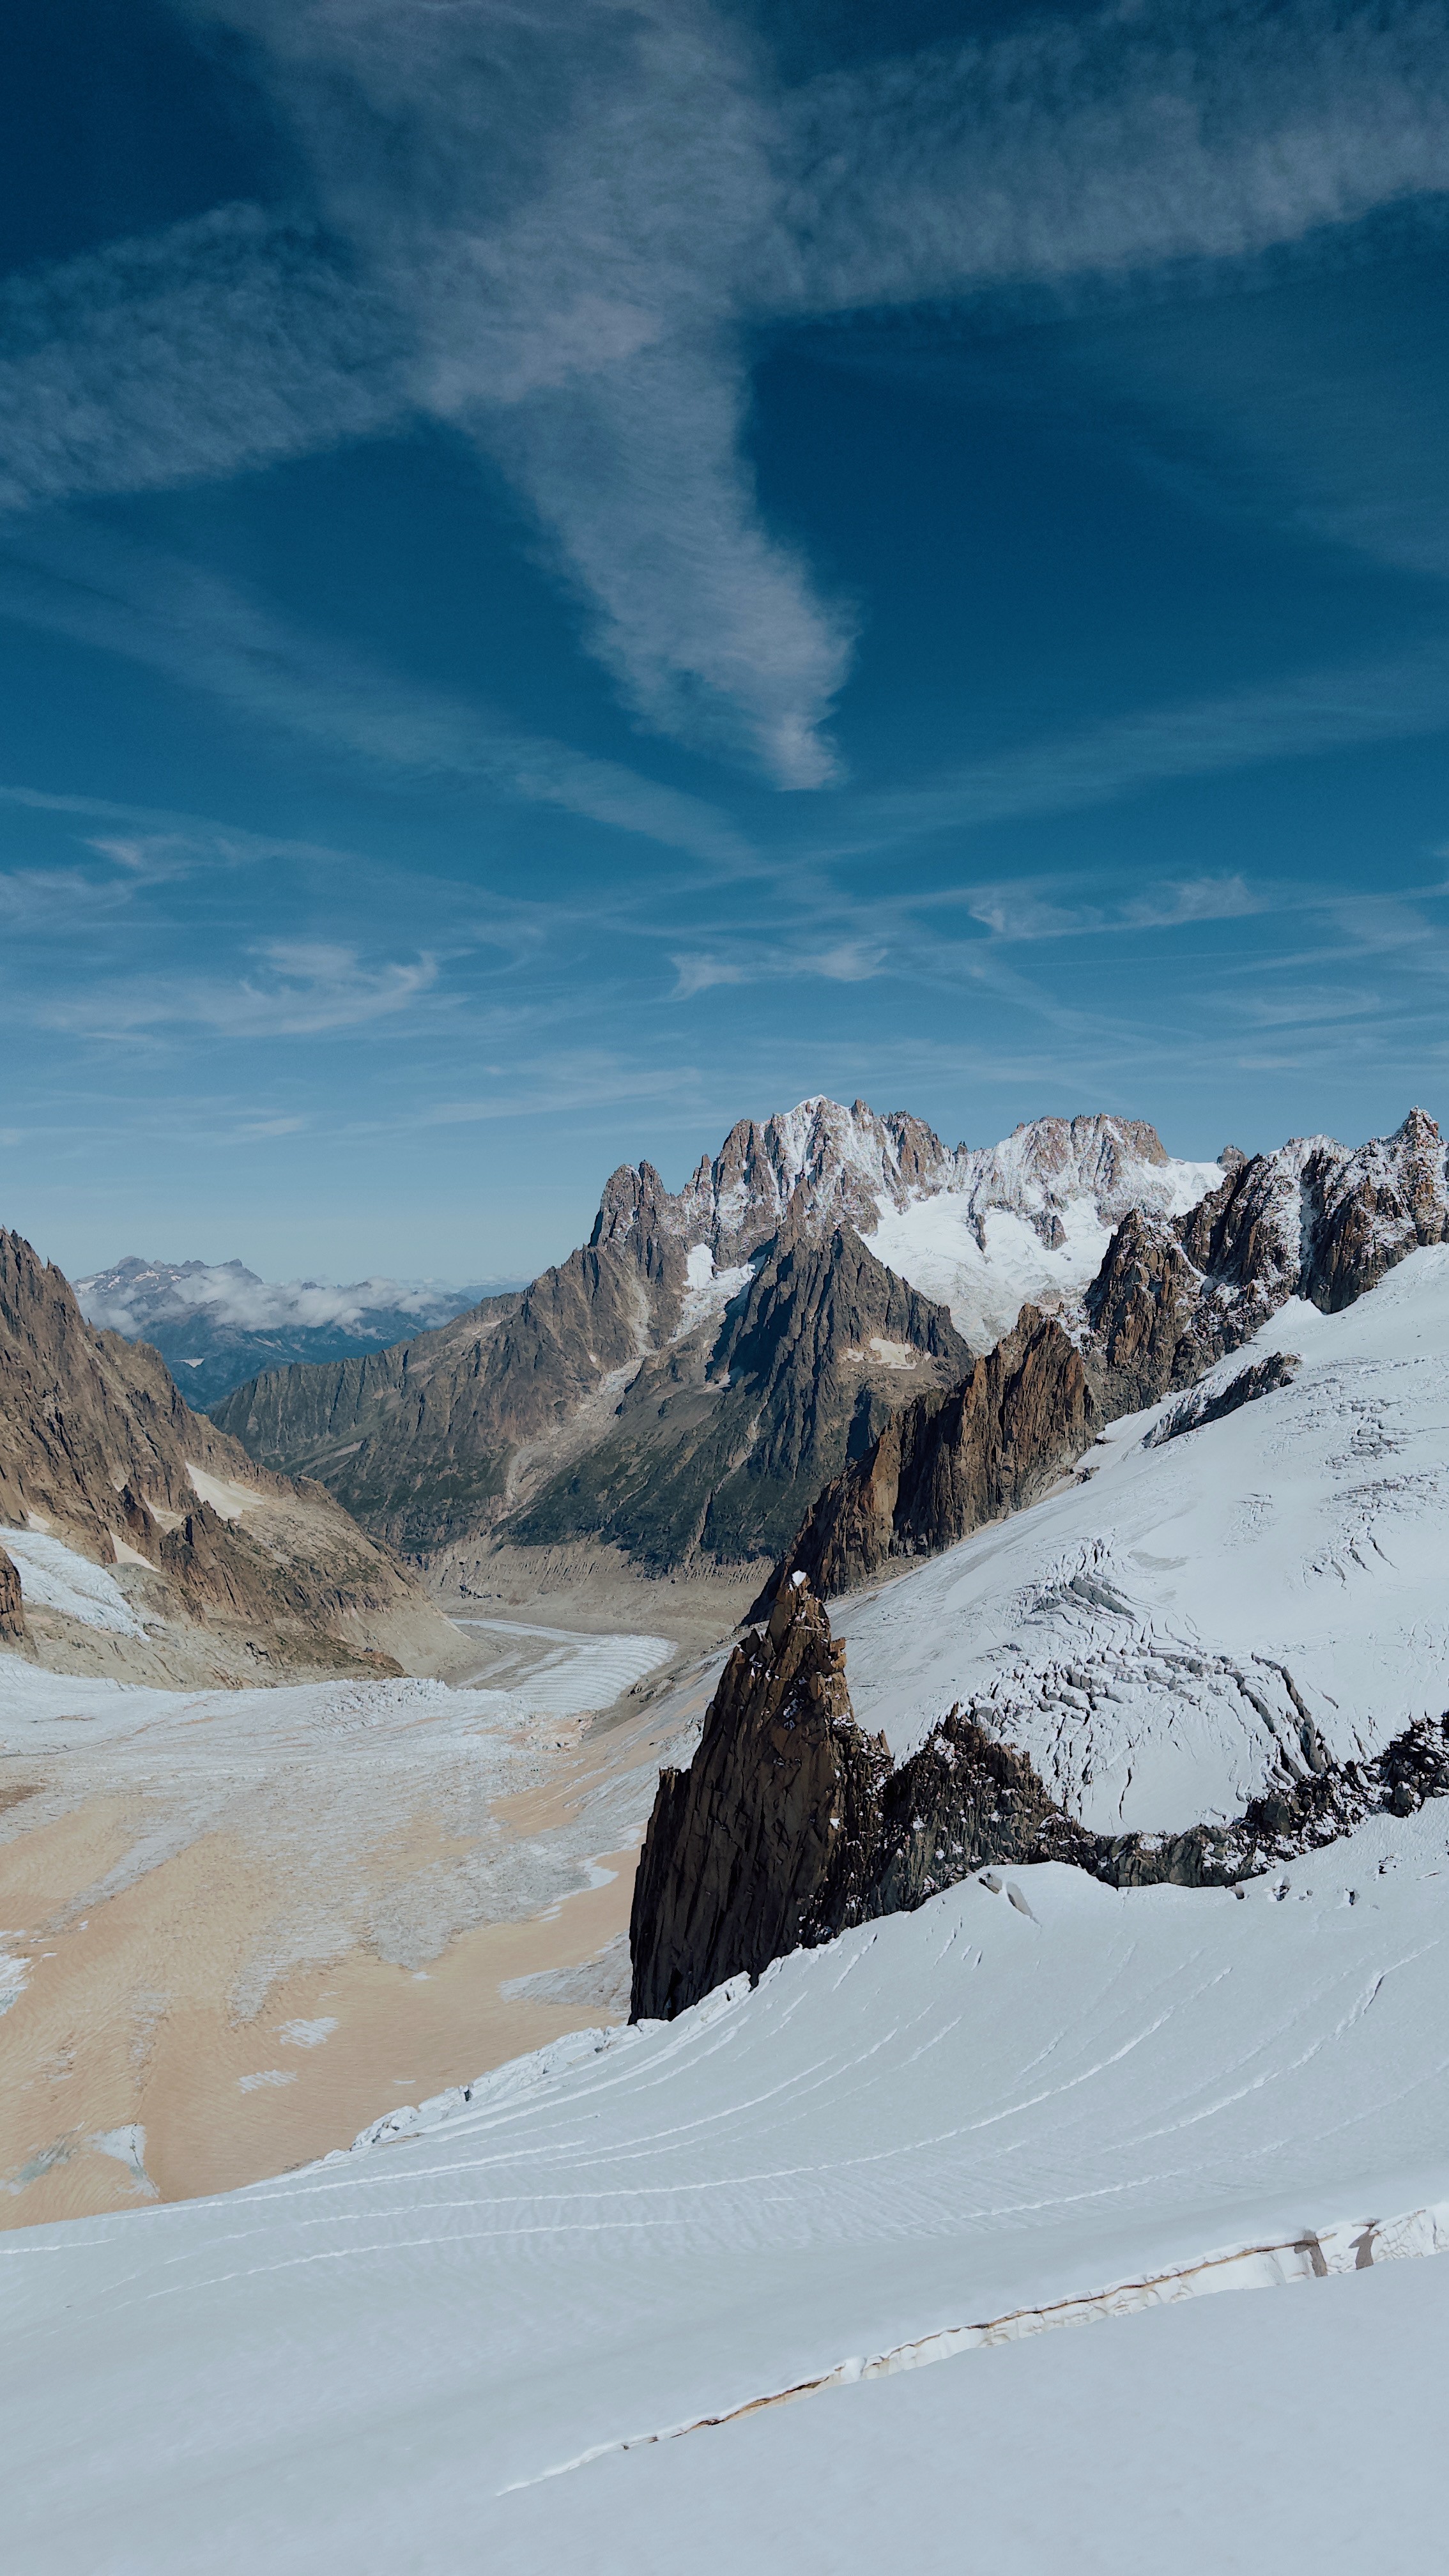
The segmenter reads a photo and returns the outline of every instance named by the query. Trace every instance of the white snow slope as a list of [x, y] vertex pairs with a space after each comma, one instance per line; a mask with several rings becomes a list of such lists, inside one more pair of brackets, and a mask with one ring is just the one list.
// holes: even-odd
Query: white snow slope
[[[1168, 1159], [1159, 1166], [1140, 1162], [1116, 1174], [1112, 1192], [1069, 1170], [1045, 1180], [1013, 1137], [995, 1147], [959, 1155], [947, 1185], [913, 1193], [904, 1206], [883, 1205], [878, 1225], [862, 1238], [876, 1257], [925, 1295], [949, 1307], [954, 1323], [974, 1352], [987, 1350], [1012, 1328], [1022, 1305], [1029, 1302], [1051, 1311], [1073, 1305], [1097, 1273], [1124, 1208], [1131, 1203], [1161, 1215], [1184, 1215], [1225, 1178], [1220, 1165]], [[1050, 1243], [1038, 1227], [1057, 1233]]]
[[[253, 2570], [758, 2568], [768, 2576], [880, 2567], [1331, 2568], [1430, 2565], [1423, 2372], [1446, 2357], [1448, 2266], [1415, 2263], [1412, 2292], [1332, 2277], [1449, 2243], [1449, 1804], [1387, 1820], [1247, 1891], [1117, 1893], [1057, 1865], [1023, 1871], [999, 1894], [973, 1880], [922, 1908], [776, 1965], [753, 1994], [724, 1990], [673, 2025], [564, 2041], [420, 2115], [416, 2134], [220, 2199], [17, 2233], [0, 2250], [8, 2330], [0, 2363], [0, 2455], [15, 2576]], [[1207, 2291], [1288, 2283], [1293, 2297], [1212, 2301], [1232, 2318], [1128, 2319], [1005, 2353], [978, 2347]], [[722, 2428], [710, 2420], [831, 2378], [838, 2385]], [[1125, 2444], [1145, 2483], [1102, 2478]]]
[[0, 1526], [0, 1543], [17, 1568], [24, 1603], [56, 1609], [92, 1627], [140, 1639], [147, 1634], [112, 1575], [47, 1533]]
[[[1449, 2264], [1397, 2260], [1449, 2249], [1449, 1800], [1357, 1833], [1239, 1891], [1112, 1890], [1058, 1865], [991, 1874], [720, 1991], [672, 2025], [577, 2036], [375, 2128], [358, 2150], [224, 2198], [15, 2233], [0, 2248], [0, 2475], [16, 2576], [117, 2576], [568, 2567], [818, 2576], [986, 2569], [1360, 2572], [1439, 2563]], [[1343, 1317], [1281, 1316], [1274, 1337], [1304, 1353], [1298, 1384], [1182, 1439], [1144, 1450], [1152, 1418], [1117, 1427], [1096, 1477], [846, 1611], [850, 1676], [866, 1721], [890, 1702], [902, 1738], [984, 1671], [1016, 1731], [1082, 1774], [1151, 1780], [1150, 1822], [1192, 1815], [1267, 1758], [1277, 1701], [1245, 1702], [1258, 1654], [1283, 1663], [1330, 1739], [1379, 1743], [1416, 1708], [1441, 1708], [1449, 1251], [1417, 1254]], [[1202, 2297], [1291, 2283], [1285, 2297]]]
[[1295, 1301], [1202, 1384], [1209, 1394], [1271, 1349], [1302, 1355], [1298, 1379], [1222, 1420], [1149, 1447], [1171, 1405], [1117, 1423], [1087, 1459], [1084, 1481], [833, 1611], [857, 1716], [904, 1754], [958, 1701], [986, 1699], [988, 1720], [1029, 1753], [1055, 1794], [1098, 1831], [1179, 1829], [1207, 1816], [1236, 1814], [1281, 1753], [1297, 1759], [1303, 1704], [1337, 1757], [1378, 1750], [1414, 1718], [1449, 1709], [1449, 1246], [1415, 1252], [1370, 1294], [1336, 1317]]

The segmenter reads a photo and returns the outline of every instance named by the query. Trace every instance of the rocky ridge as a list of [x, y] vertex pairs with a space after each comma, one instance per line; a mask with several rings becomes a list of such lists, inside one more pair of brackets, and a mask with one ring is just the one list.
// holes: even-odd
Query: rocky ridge
[[632, 2019], [669, 2019], [738, 1973], [757, 1979], [773, 1958], [827, 1941], [859, 1922], [913, 1909], [974, 1872], [1054, 1860], [1077, 1866], [1114, 1887], [1231, 1887], [1338, 1839], [1372, 1813], [1411, 1814], [1427, 1799], [1449, 1795], [1449, 1717], [1414, 1723], [1371, 1760], [1332, 1762], [1306, 1715], [1296, 1750], [1238, 1818], [1173, 1834], [1110, 1836], [1091, 1830], [1053, 1801], [1027, 1755], [999, 1738], [971, 1707], [955, 1709], [912, 1756], [894, 1768], [884, 1735], [867, 1733], [853, 1716], [841, 1648], [804, 1576], [797, 1574], [777, 1598], [766, 1629], [746, 1634], [726, 1666], [688, 1771], [664, 1770], [639, 1865], [631, 1920]]
[[[377, 1356], [264, 1373], [215, 1409], [215, 1420], [268, 1466], [317, 1475], [369, 1528], [422, 1555], [478, 1534], [533, 1547], [581, 1538], [616, 1544], [651, 1571], [757, 1561], [782, 1547], [821, 1485], [864, 1450], [904, 1397], [959, 1380], [982, 1343], [963, 1338], [949, 1295], [913, 1276], [914, 1254], [884, 1255], [882, 1228], [944, 1211], [979, 1272], [992, 1275], [992, 1216], [1009, 1215], [1049, 1257], [1084, 1216], [1094, 1247], [1128, 1206], [1176, 1207], [1202, 1194], [1216, 1168], [1173, 1163], [1149, 1126], [1106, 1117], [1033, 1121], [997, 1147], [948, 1149], [920, 1120], [814, 1099], [765, 1122], [742, 1121], [676, 1194], [647, 1162], [617, 1170], [606, 1184], [589, 1243], [516, 1297], [492, 1300], [452, 1324]], [[1008, 1322], [1022, 1302], [1007, 1286]]]
[[[794, 1570], [829, 1597], [872, 1580], [894, 1561], [937, 1551], [1038, 1494], [1085, 1451], [1101, 1425], [1187, 1389], [1294, 1296], [1334, 1313], [1370, 1289], [1410, 1250], [1449, 1239], [1449, 1158], [1436, 1123], [1415, 1108], [1392, 1136], [1349, 1150], [1323, 1137], [1293, 1141], [1270, 1155], [1234, 1159], [1219, 1187], [1180, 1217], [1130, 1209], [1117, 1227], [1077, 1315], [1047, 1320], [1024, 1311], [1016, 1332], [952, 1394], [911, 1405], [820, 1495], [756, 1605], [765, 1607]], [[1271, 1374], [1242, 1388], [1239, 1401], [1284, 1381]]]
[[[155, 1678], [167, 1678], [175, 1661], [225, 1678], [261, 1663], [313, 1670], [416, 1668], [456, 1651], [459, 1641], [402, 1567], [351, 1523], [329, 1494], [261, 1468], [232, 1440], [187, 1406], [155, 1351], [88, 1325], [64, 1276], [14, 1233], [0, 1230], [0, 1529], [43, 1533], [93, 1563], [110, 1568], [150, 1629]], [[45, 1611], [28, 1616], [17, 1599], [25, 1579], [7, 1554], [0, 1568], [0, 1616], [46, 1660], [96, 1643]]]
[[23, 1639], [27, 1633], [19, 1573], [11, 1557], [0, 1546], [0, 1640], [12, 1642]]

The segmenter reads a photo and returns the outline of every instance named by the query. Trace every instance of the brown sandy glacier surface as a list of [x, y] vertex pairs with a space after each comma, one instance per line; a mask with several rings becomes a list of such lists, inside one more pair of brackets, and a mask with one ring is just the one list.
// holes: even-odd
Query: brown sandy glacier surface
[[527, 1622], [485, 1621], [470, 1630], [483, 1672], [464, 1688], [425, 1679], [323, 1681], [267, 1690], [167, 1691], [57, 1674], [0, 1654], [0, 2227], [228, 2189], [347, 2143], [368, 2123], [579, 2027], [620, 2022], [628, 2010], [627, 1926], [635, 1859], [662, 1760], [688, 1758], [719, 1658], [691, 1667], [659, 1636], [578, 1634]]

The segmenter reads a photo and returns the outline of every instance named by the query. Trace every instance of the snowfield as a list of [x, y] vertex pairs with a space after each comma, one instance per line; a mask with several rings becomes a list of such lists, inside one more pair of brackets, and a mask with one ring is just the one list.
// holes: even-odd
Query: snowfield
[[[1142, 2532], [1139, 2498], [1098, 2496], [1099, 2531], [1071, 2485], [1071, 2461], [1112, 2429], [1111, 2393], [1175, 2362], [1176, 2453], [1214, 2451], [1218, 2524], [1173, 2518], [1171, 2564], [1205, 2571], [1259, 2560], [1221, 2551], [1234, 2465], [1224, 2443], [1244, 2407], [1214, 2377], [1288, 2332], [1299, 2384], [1256, 2430], [1297, 2510], [1305, 2470], [1277, 2444], [1305, 2410], [1319, 2451], [1363, 2457], [1427, 2350], [1443, 2354], [1449, 2266], [1411, 2265], [1423, 2285], [1394, 2296], [1400, 2336], [1351, 2274], [1449, 2242], [1449, 1805], [1384, 1820], [1247, 1892], [1113, 1891], [1057, 1865], [1026, 1870], [997, 1892], [978, 1881], [772, 1969], [753, 1994], [724, 1989], [673, 2025], [566, 2040], [421, 2113], [412, 2134], [224, 2198], [14, 2234], [0, 2251], [9, 2326], [1, 2381], [11, 2566], [32, 2573], [356, 2568], [732, 2565], [719, 2498], [767, 2570], [875, 2566], [865, 2531], [927, 2523], [913, 2566], [959, 2567], [963, 2522], [1007, 2540], [1043, 2523], [1070, 2552], [1008, 2564], [1160, 2564], [1164, 2532]], [[1088, 2335], [1048, 2330], [1217, 2290], [1287, 2284], [1292, 2298], [1219, 2300], [1207, 2338], [1128, 2316]], [[1037, 2457], [1023, 2497], [991, 2428], [1025, 2407]], [[1372, 2400], [1351, 2355], [1377, 2316], [1397, 2358]], [[1415, 2564], [1376, 2472], [1377, 2564]], [[1081, 2421], [1059, 2450], [1034, 2388]], [[714, 2420], [832, 2379], [788, 2409]], [[842, 2487], [802, 2478], [831, 2459], [850, 2466]], [[737, 2482], [753, 2461], [766, 2481], [746, 2502]], [[1029, 2339], [1035, 2358], [981, 2348]]]
[[148, 1634], [111, 1573], [46, 1533], [0, 1526], [0, 1544], [17, 1568], [24, 1603], [57, 1610], [91, 1627], [136, 1639]]
[[930, 1299], [945, 1305], [973, 1352], [986, 1351], [1011, 1329], [1024, 1302], [1054, 1310], [1077, 1302], [1098, 1271], [1121, 1213], [1128, 1203], [1167, 1217], [1185, 1215], [1225, 1179], [1221, 1165], [1168, 1159], [1160, 1165], [1137, 1161], [1116, 1176], [1104, 1208], [1100, 1174], [1043, 1174], [1033, 1155], [1031, 1129], [992, 1147], [965, 1151], [953, 1159], [953, 1177], [943, 1186], [921, 1189], [901, 1208], [883, 1200], [878, 1224], [862, 1238], [872, 1253]]
[[1116, 1423], [1084, 1462], [1084, 1481], [880, 1587], [832, 1606], [857, 1716], [903, 1756], [959, 1701], [985, 1702], [977, 1713], [1026, 1751], [1061, 1802], [1098, 1831], [1174, 1829], [1239, 1812], [1277, 1759], [1300, 1764], [1305, 1718], [1337, 1758], [1378, 1751], [1411, 1720], [1449, 1709], [1449, 1246], [1413, 1253], [1375, 1291], [1334, 1317], [1295, 1300], [1200, 1385], [1210, 1395], [1272, 1350], [1300, 1356], [1297, 1379], [1224, 1418], [1155, 1445], [1173, 1404]]
[[[594, 2567], [611, 2576], [845, 2576], [992, 2569], [1335, 2575], [1439, 2563], [1449, 2291], [1449, 2251], [1449, 1799], [1404, 1819], [1378, 1815], [1336, 1844], [1235, 1889], [1118, 1891], [1058, 1864], [980, 1874], [925, 1904], [728, 1985], [673, 2023], [575, 2034], [449, 2094], [379, 2117], [354, 2149], [230, 2195], [13, 2233], [0, 2246], [8, 2332], [0, 2359], [0, 2462], [16, 2576], [171, 2576]], [[1370, 1750], [1449, 1701], [1449, 1248], [1417, 1253], [1340, 1317], [1294, 1305], [1209, 1382], [1216, 1389], [1273, 1349], [1300, 1357], [1294, 1383], [1180, 1437], [1163, 1438], [1167, 1408], [1117, 1425], [1064, 1492], [839, 1611], [856, 1714], [905, 1750], [957, 1699], [978, 1697], [1092, 1824], [1161, 1827], [1229, 1813], [1316, 1728], [1331, 1752]]]

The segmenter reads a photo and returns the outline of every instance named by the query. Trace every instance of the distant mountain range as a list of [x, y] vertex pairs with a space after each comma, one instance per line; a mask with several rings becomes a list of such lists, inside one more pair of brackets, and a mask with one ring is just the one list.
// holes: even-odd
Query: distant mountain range
[[0, 1641], [56, 1671], [89, 1671], [176, 1686], [275, 1680], [298, 1674], [383, 1674], [444, 1668], [459, 1657], [459, 1639], [388, 1550], [369, 1541], [330, 1497], [262, 1469], [183, 1399], [154, 1350], [90, 1325], [65, 1278], [17, 1235], [0, 1228]]
[[611, 1543], [649, 1571], [756, 1563], [786, 1548], [823, 1485], [868, 1451], [906, 1399], [946, 1393], [1010, 1330], [1025, 1303], [1074, 1316], [1126, 1215], [1172, 1225], [1224, 1182], [1225, 1165], [1173, 1160], [1150, 1125], [1108, 1116], [1037, 1120], [995, 1147], [950, 1149], [918, 1119], [815, 1098], [761, 1124], [742, 1121], [678, 1193], [647, 1163], [619, 1168], [607, 1182], [589, 1243], [519, 1294], [494, 1296], [436, 1330], [374, 1355], [267, 1371], [214, 1407], [214, 1418], [264, 1463], [318, 1477], [372, 1530], [418, 1555], [494, 1544]]
[[192, 1404], [207, 1408], [262, 1369], [335, 1359], [385, 1347], [430, 1329], [475, 1305], [492, 1282], [464, 1286], [374, 1278], [342, 1286], [310, 1280], [267, 1284], [237, 1259], [213, 1266], [194, 1260], [178, 1264], [131, 1257], [75, 1283], [77, 1299], [89, 1322], [158, 1348]]

